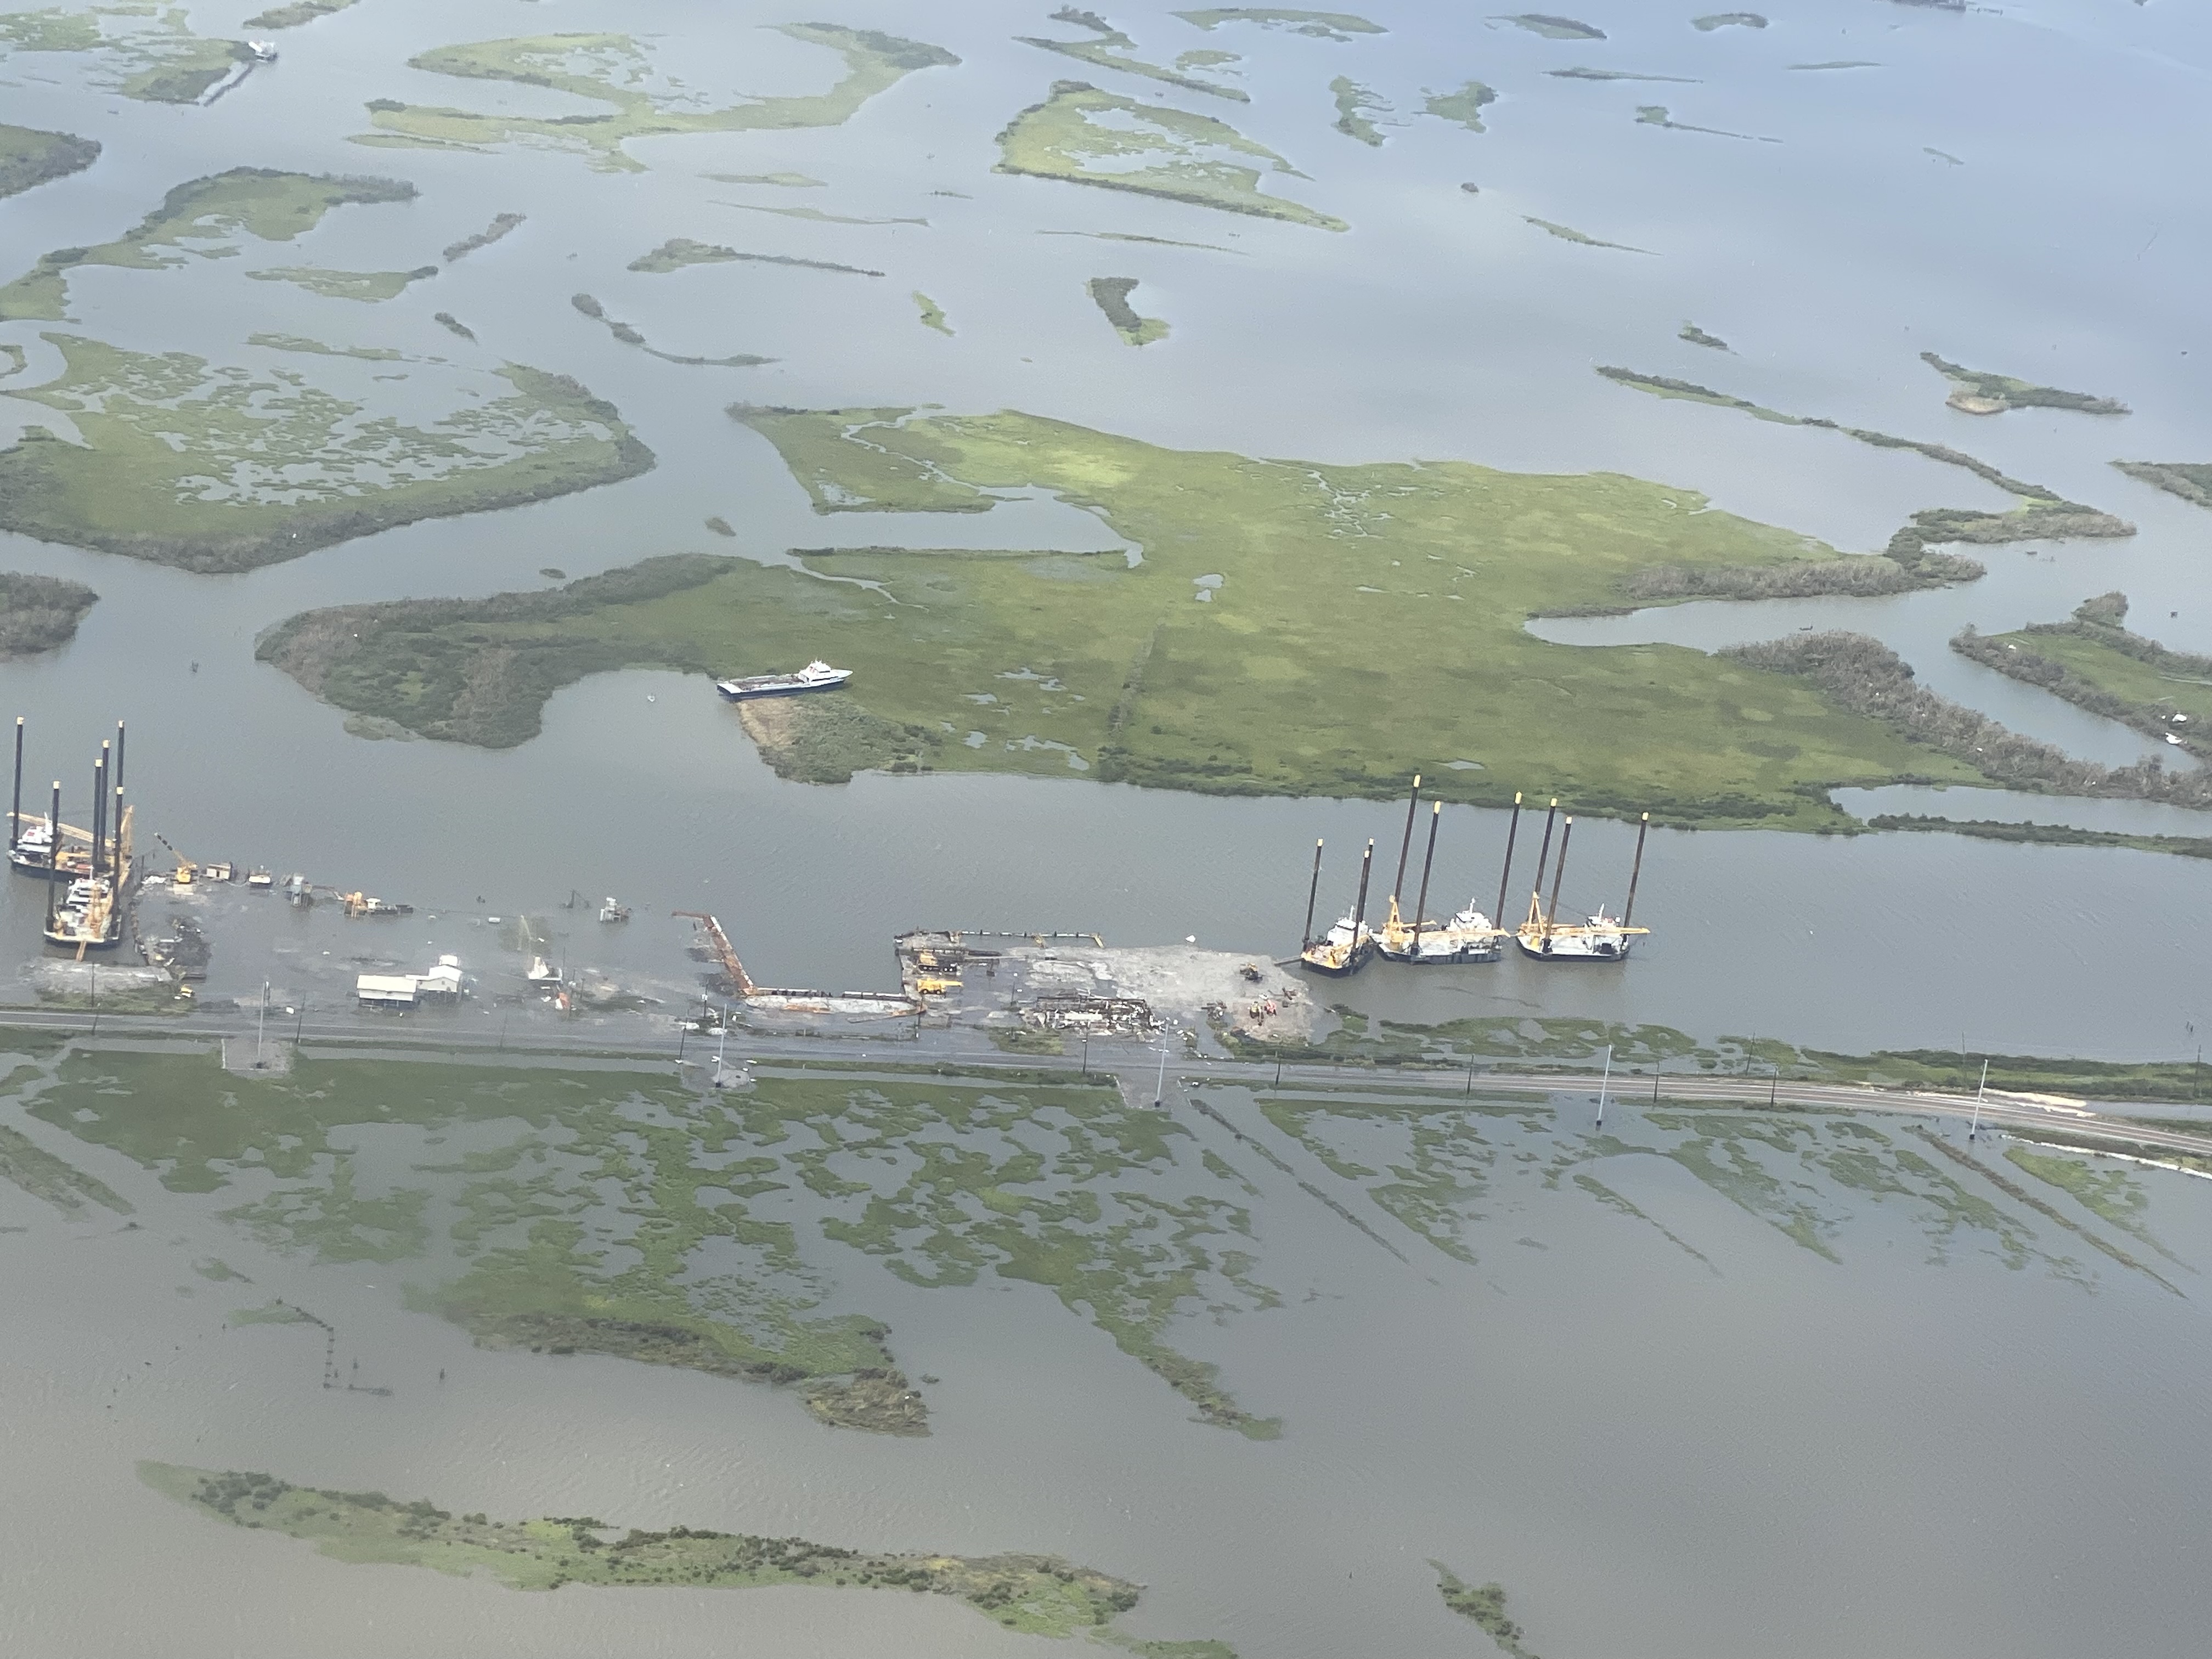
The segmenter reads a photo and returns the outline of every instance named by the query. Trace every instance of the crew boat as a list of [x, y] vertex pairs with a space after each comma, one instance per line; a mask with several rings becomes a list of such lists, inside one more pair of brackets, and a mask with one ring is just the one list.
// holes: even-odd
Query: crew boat
[[852, 678], [853, 671], [836, 668], [820, 659], [815, 659], [797, 672], [732, 678], [715, 681], [715, 688], [723, 697], [732, 702], [833, 689], [842, 685]]

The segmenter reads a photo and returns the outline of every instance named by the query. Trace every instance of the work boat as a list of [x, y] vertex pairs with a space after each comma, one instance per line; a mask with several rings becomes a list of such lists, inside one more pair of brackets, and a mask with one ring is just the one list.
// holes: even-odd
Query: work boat
[[1529, 916], [1516, 934], [1520, 947], [1526, 955], [1550, 961], [1617, 961], [1627, 958], [1635, 939], [1648, 933], [1649, 930], [1607, 915], [1602, 905], [1581, 925], [1559, 924], [1545, 917], [1540, 906], [1532, 901]]
[[1499, 960], [1504, 931], [1494, 927], [1488, 917], [1472, 905], [1443, 921], [1409, 923], [1402, 920], [1395, 895], [1389, 901], [1389, 918], [1376, 938], [1376, 948], [1385, 959], [1423, 966]]
[[1347, 976], [1365, 965], [1373, 957], [1378, 946], [1373, 931], [1353, 914], [1348, 914], [1334, 924], [1322, 938], [1306, 945], [1300, 954], [1304, 964], [1317, 972], [1332, 976]]
[[715, 682], [715, 688], [724, 698], [734, 702], [762, 697], [827, 690], [841, 686], [851, 678], [853, 671], [838, 669], [818, 659], [794, 672], [725, 678]]

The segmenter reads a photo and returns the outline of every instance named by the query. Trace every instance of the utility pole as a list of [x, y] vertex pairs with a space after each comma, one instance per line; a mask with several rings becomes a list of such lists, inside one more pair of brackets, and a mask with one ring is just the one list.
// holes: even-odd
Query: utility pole
[[99, 1006], [97, 999], [97, 962], [90, 963], [91, 979], [91, 997], [92, 1016], [91, 1036], [96, 1038], [99, 1021]]
[[1086, 1033], [1082, 1041], [1082, 1077], [1084, 1081], [1087, 1083], [1088, 1078], [1088, 1067], [1087, 1056], [1089, 1038]]
[[265, 1028], [270, 985], [265, 978], [257, 1023], [257, 1049], [256, 1067], [260, 1069], [265, 1063]]
[[1969, 1139], [1972, 1140], [1978, 1138], [1978, 1121], [1986, 1091], [1986, 1083], [1990, 1061], [1985, 1058], [1982, 1070], [1980, 1086], [1978, 1091], [1973, 1115], [1970, 1126]]
[[1606, 1053], [1601, 1087], [1595, 1127], [1599, 1131], [1602, 1129], [1609, 1080], [1610, 1067], [1613, 1053], [1613, 1046], [1608, 1043]]
[[1161, 1039], [1160, 1060], [1158, 1077], [1156, 1085], [1155, 1109], [1164, 1109], [1164, 1077], [1168, 1057], [1168, 1037], [1164, 1029]]
[[1660, 1077], [1663, 1061], [1662, 1058], [1655, 1058], [1653, 1074], [1653, 1085], [1652, 1098], [1655, 1104], [1658, 1103], [1660, 1096]]

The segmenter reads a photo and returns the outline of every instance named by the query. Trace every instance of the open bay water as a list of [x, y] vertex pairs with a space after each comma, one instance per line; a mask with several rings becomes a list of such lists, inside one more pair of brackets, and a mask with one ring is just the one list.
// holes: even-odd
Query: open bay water
[[[1769, 28], [1698, 33], [1679, 14], [1580, 5], [1605, 42], [1556, 41], [1401, 3], [1370, 9], [1393, 33], [1344, 44], [1231, 26], [1204, 33], [1164, 8], [1115, 9], [1138, 57], [1243, 53], [1244, 106], [1094, 70], [1015, 42], [1081, 35], [1036, 4], [969, 4], [924, 18], [883, 0], [832, 19], [916, 36], [964, 59], [873, 100], [842, 127], [648, 141], [642, 174], [590, 172], [577, 155], [505, 148], [495, 156], [361, 148], [371, 97], [561, 112], [558, 95], [405, 66], [432, 46], [521, 33], [611, 28], [708, 42], [701, 80], [786, 94], [830, 79], [829, 57], [747, 27], [787, 13], [698, 4], [374, 0], [276, 37], [282, 58], [207, 109], [155, 106], [86, 89], [77, 59], [3, 59], [7, 119], [97, 136], [107, 147], [79, 177], [0, 204], [8, 276], [48, 248], [110, 239], [173, 186], [239, 164], [394, 175], [423, 193], [404, 207], [345, 208], [297, 240], [161, 273], [83, 269], [70, 283], [73, 324], [0, 325], [50, 365], [41, 331], [256, 361], [254, 331], [571, 373], [619, 406], [661, 464], [617, 487], [497, 514], [423, 523], [229, 578], [0, 537], [0, 568], [52, 572], [102, 594], [76, 642], [0, 669], [9, 711], [32, 718], [33, 799], [58, 775], [81, 802], [90, 750], [127, 717], [143, 846], [150, 835], [459, 915], [545, 913], [574, 889], [625, 898], [638, 921], [587, 947], [617, 973], [683, 976], [678, 908], [716, 910], [761, 977], [793, 983], [889, 982], [890, 936], [911, 925], [1097, 929], [1286, 955], [1312, 843], [1347, 902], [1358, 844], [1403, 815], [1387, 805], [1183, 797], [1068, 779], [865, 776], [841, 789], [776, 781], [697, 678], [606, 675], [560, 693], [517, 750], [371, 740], [253, 661], [259, 630], [307, 606], [535, 586], [680, 550], [1110, 544], [1095, 520], [1048, 501], [984, 514], [817, 516], [766, 442], [723, 414], [732, 402], [1018, 408], [1161, 443], [1338, 461], [1449, 457], [1536, 471], [1617, 470], [1848, 550], [1877, 549], [1912, 509], [2009, 501], [1964, 471], [1611, 385], [1600, 363], [1694, 380], [1792, 412], [1949, 443], [2140, 527], [2130, 540], [1988, 549], [1983, 581], [1889, 601], [1707, 606], [1544, 625], [1547, 638], [1711, 645], [1833, 623], [1889, 641], [1945, 692], [2078, 753], [2132, 759], [2135, 736], [1958, 659], [1942, 647], [1969, 621], [1988, 632], [2056, 617], [2114, 586], [2149, 635], [2212, 650], [2203, 512], [2105, 464], [2212, 454], [2211, 335], [2197, 298], [2209, 235], [2177, 159], [2204, 150], [2209, 40], [2175, 0], [2141, 8], [2061, 0], [1957, 15], [1860, 0], [1792, 3]], [[1286, 1440], [1261, 1446], [1185, 1420], [1183, 1403], [1032, 1285], [928, 1293], [852, 1267], [846, 1293], [884, 1316], [909, 1370], [943, 1375], [933, 1439], [838, 1436], [764, 1390], [612, 1361], [481, 1353], [432, 1316], [403, 1311], [407, 1267], [307, 1267], [40, 1124], [33, 1134], [128, 1193], [136, 1232], [68, 1224], [10, 1188], [4, 1512], [9, 1645], [30, 1653], [1066, 1653], [933, 1600], [816, 1591], [520, 1595], [211, 1525], [132, 1480], [151, 1455], [501, 1511], [586, 1513], [904, 1547], [1051, 1549], [1148, 1583], [1143, 1633], [1231, 1639], [1246, 1656], [1480, 1650], [1423, 1559], [1505, 1584], [1542, 1653], [2067, 1655], [2193, 1652], [2209, 1610], [2197, 1565], [2209, 1538], [2201, 1279], [2178, 1300], [2121, 1274], [2097, 1292], [1976, 1261], [1923, 1267], [1916, 1240], [1847, 1249], [1840, 1268], [1786, 1242], [1670, 1167], [1617, 1185], [1722, 1270], [1576, 1195], [1550, 1194], [1480, 1238], [1470, 1270], [1394, 1232], [1408, 1268], [1273, 1173], [1258, 1224], [1285, 1308], [1177, 1337]], [[1844, 1048], [2187, 1057], [2211, 1011], [2212, 864], [1942, 837], [1655, 834], [1637, 916], [1656, 930], [1626, 972], [1383, 968], [1337, 990], [1394, 1019], [1506, 1012], [1653, 1022]], [[1227, 120], [1310, 174], [1265, 186], [1352, 221], [1346, 234], [998, 174], [993, 135], [1058, 77]], [[391, 1399], [317, 1388], [313, 1334], [226, 1331], [188, 1261], [216, 1255], [337, 1322]], [[1922, 351], [2130, 403], [2124, 419], [1944, 408]], [[380, 306], [239, 280], [240, 269], [410, 269], [498, 213], [528, 222]], [[881, 270], [881, 278], [742, 263], [635, 275], [628, 264], [673, 235]], [[1453, 809], [1437, 884], [1488, 909], [1503, 818]], [[1632, 830], [1579, 825], [1571, 903], [1623, 896]], [[2204, 1183], [2154, 1173], [2154, 1218], [2169, 1243], [2206, 1263]], [[769, 356], [756, 370], [668, 365], [612, 339], [568, 303], [576, 291], [658, 349]], [[1091, 276], [1135, 276], [1134, 305], [1175, 332], [1126, 347], [1084, 292]], [[258, 990], [283, 922], [218, 940], [218, 993]], [[1378, 151], [1330, 130], [1340, 73], [1396, 111]], [[1424, 91], [1492, 84], [1483, 134], [1416, 114]], [[929, 225], [851, 225], [722, 205], [811, 207]], [[820, 190], [729, 185], [705, 173], [808, 173]], [[201, 33], [236, 35], [248, 1], [189, 9]], [[2027, 803], [2043, 821], [2109, 823], [2107, 804]], [[1581, 64], [1693, 82], [1580, 82], [1545, 72]], [[9, 937], [29, 939], [39, 894], [13, 884]], [[1215, 244], [1221, 251], [1040, 234], [1081, 230]], [[1563, 243], [1524, 215], [1650, 252]], [[1636, 106], [1778, 144], [1635, 121]], [[911, 292], [945, 310], [951, 339], [921, 328]]]

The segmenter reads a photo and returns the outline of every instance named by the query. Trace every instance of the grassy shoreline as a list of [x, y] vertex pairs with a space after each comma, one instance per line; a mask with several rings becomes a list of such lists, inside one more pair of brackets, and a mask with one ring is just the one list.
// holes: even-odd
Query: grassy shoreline
[[2031, 624], [2013, 633], [1984, 636], [1971, 626], [1950, 641], [1952, 649], [1981, 665], [2178, 748], [2199, 762], [2212, 762], [2212, 658], [2174, 650], [2124, 628], [2128, 600], [2117, 591], [2085, 601], [2065, 623]]
[[[1455, 462], [1336, 466], [1182, 451], [1014, 411], [981, 416], [927, 416], [903, 410], [795, 410], [738, 406], [732, 414], [774, 444], [820, 514], [991, 511], [1005, 489], [1038, 487], [1094, 513], [1144, 554], [890, 549], [799, 550], [795, 566], [675, 554], [549, 593], [341, 608], [292, 618], [263, 637], [258, 651], [327, 701], [434, 738], [507, 747], [534, 735], [545, 697], [585, 674], [635, 665], [728, 675], [821, 657], [856, 672], [842, 696], [878, 725], [839, 737], [860, 765], [1085, 776], [1201, 793], [1389, 798], [1421, 770], [1444, 799], [1503, 805], [1519, 790], [1559, 795], [1580, 810], [1680, 823], [1849, 829], [1825, 792], [1849, 781], [1980, 781], [1979, 770], [1914, 744], [1790, 678], [1680, 647], [1582, 648], [1536, 640], [1522, 624], [1528, 615], [1620, 602], [1623, 582], [1656, 572], [1820, 571], [1834, 555], [1810, 538], [1709, 510], [1694, 493], [1620, 477], [1513, 474]], [[1387, 664], [1408, 652], [1431, 665], [1425, 678], [1392, 676]]]

